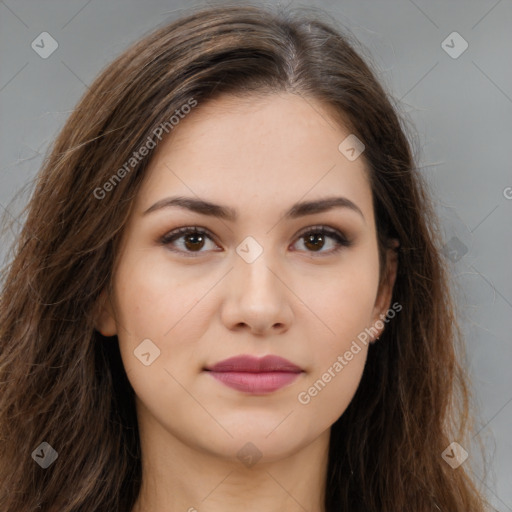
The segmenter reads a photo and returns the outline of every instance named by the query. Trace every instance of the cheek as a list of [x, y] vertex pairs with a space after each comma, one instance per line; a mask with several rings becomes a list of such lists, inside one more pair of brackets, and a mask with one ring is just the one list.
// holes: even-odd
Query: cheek
[[118, 318], [121, 324], [127, 328], [131, 335], [141, 337], [161, 337], [171, 329], [199, 300], [203, 293], [204, 283], [201, 278], [194, 278], [191, 268], [177, 271], [173, 271], [163, 253], [156, 257], [143, 254], [141, 258], [131, 257], [125, 259], [116, 276], [116, 293], [118, 308]]
[[[341, 264], [336, 269], [320, 277], [310, 278], [306, 277], [297, 282], [298, 295], [305, 298], [304, 302], [310, 310], [309, 317], [313, 312], [312, 323], [316, 323], [326, 343], [325, 348], [329, 347], [342, 351], [346, 345], [350, 345], [350, 341], [371, 324], [378, 286], [378, 258], [372, 253], [359, 251]], [[314, 317], [321, 322], [316, 321]]]
[[134, 353], [143, 341], [149, 339], [156, 347], [154, 351], [159, 354], [155, 362], [151, 364], [152, 368], [167, 364], [171, 347], [174, 362], [185, 356], [191, 340], [201, 338], [197, 330], [202, 328], [200, 324], [189, 320], [197, 315], [197, 304], [207, 291], [207, 284], [211, 284], [209, 279], [194, 278], [191, 268], [184, 272], [169, 272], [169, 262], [164, 257], [150, 258], [138, 257], [130, 256], [124, 259], [118, 270], [115, 290], [117, 309], [117, 318], [118, 336], [121, 354], [127, 372], [133, 369], [140, 370], [140, 362], [134, 357]]
[[[373, 253], [368, 252], [357, 258], [347, 259], [347, 265], [340, 265], [336, 274], [315, 283], [314, 291], [307, 296], [311, 298], [307, 303], [316, 318], [311, 317], [310, 328], [315, 324], [318, 330], [316, 336], [311, 330], [308, 337], [315, 342], [311, 362], [311, 373], [298, 394], [298, 402], [314, 417], [320, 418], [328, 426], [338, 419], [349, 405], [359, 385], [366, 361], [370, 337], [365, 329], [370, 328], [378, 284], [378, 260]], [[315, 281], [305, 280], [310, 285]]]

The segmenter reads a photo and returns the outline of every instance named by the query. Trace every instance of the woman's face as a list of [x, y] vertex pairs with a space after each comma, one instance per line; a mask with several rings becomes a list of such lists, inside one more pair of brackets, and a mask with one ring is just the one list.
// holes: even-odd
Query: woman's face
[[[234, 460], [247, 453], [269, 461], [284, 457], [328, 434], [330, 426], [344, 413], [360, 382], [368, 349], [368, 331], [388, 310], [394, 278], [394, 268], [386, 285], [378, 291], [379, 263], [371, 191], [362, 157], [355, 158], [342, 142], [350, 133], [334, 123], [320, 103], [294, 95], [274, 95], [244, 101], [227, 96], [194, 109], [156, 149], [126, 229], [114, 279], [114, 294], [105, 304], [97, 329], [107, 336], [117, 334], [124, 366], [135, 391], [140, 430], [164, 443], [169, 440], [192, 449]], [[271, 364], [256, 371], [241, 360], [212, 372], [214, 364], [242, 355], [258, 358], [272, 354], [292, 362], [295, 368]], [[353, 207], [303, 208], [297, 204], [339, 197]], [[191, 205], [204, 201], [218, 206], [193, 209], [170, 204], [173, 197], [188, 198]], [[170, 233], [187, 227], [201, 229], [204, 234]], [[340, 245], [336, 236], [349, 240], [350, 246]]]

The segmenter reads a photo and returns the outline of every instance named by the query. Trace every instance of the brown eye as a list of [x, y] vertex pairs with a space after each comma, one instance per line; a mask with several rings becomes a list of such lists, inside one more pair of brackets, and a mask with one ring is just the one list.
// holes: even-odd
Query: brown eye
[[209, 240], [213, 241], [212, 237], [208, 233], [208, 232], [200, 228], [192, 227], [185, 227], [173, 231], [163, 236], [159, 241], [164, 245], [171, 246], [175, 246], [175, 242], [183, 238], [183, 244], [180, 244], [182, 248], [172, 249], [173, 251], [189, 254], [196, 253], [200, 254], [208, 239]]
[[204, 246], [205, 239], [204, 241], [204, 235], [199, 233], [192, 233], [183, 236], [184, 240], [185, 240], [184, 244], [187, 249], [194, 250], [192, 251], [199, 250]]
[[[217, 247], [212, 236], [207, 230], [197, 227], [182, 227], [171, 232], [165, 235], [160, 239], [160, 243], [169, 247], [172, 251], [191, 256], [199, 255], [203, 252], [207, 252], [207, 248], [203, 251], [209, 240]], [[323, 226], [311, 227], [304, 231], [299, 236], [299, 240], [303, 240], [306, 253], [317, 254], [321, 256], [333, 254], [345, 247], [351, 246], [352, 242], [348, 240], [340, 231]], [[327, 246], [331, 245], [332, 249], [322, 250]], [[176, 243], [182, 239], [181, 245]]]
[[314, 251], [319, 250], [317, 249], [322, 249], [325, 243], [325, 239], [323, 234], [319, 233], [315, 233], [311, 234], [308, 234], [305, 238], [305, 246]]
[[[304, 240], [304, 245], [307, 249], [307, 252], [319, 253], [320, 254], [331, 254], [339, 251], [344, 247], [348, 247], [352, 245], [352, 242], [347, 239], [340, 231], [323, 226], [308, 228], [308, 230], [299, 235], [300, 239]], [[332, 249], [323, 251], [322, 249], [327, 245], [329, 240], [333, 241], [331, 245], [335, 245]]]

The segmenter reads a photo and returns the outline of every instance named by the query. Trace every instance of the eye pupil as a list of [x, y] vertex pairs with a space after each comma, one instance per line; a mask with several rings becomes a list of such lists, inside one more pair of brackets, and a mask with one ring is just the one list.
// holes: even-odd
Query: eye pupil
[[[204, 243], [204, 238], [202, 234], [198, 233], [192, 233], [185, 236], [185, 244], [188, 249], [199, 249], [199, 250], [203, 247]], [[188, 241], [191, 240], [192, 238], [192, 246], [190, 246]], [[198, 244], [199, 242], [200, 246], [194, 244]]]
[[[305, 245], [309, 248], [309, 243], [310, 243], [314, 244], [312, 246], [314, 250], [320, 249], [323, 247], [324, 239], [322, 234], [312, 234], [314, 233], [310, 234], [306, 237]], [[314, 242], [320, 240], [320, 245]]]

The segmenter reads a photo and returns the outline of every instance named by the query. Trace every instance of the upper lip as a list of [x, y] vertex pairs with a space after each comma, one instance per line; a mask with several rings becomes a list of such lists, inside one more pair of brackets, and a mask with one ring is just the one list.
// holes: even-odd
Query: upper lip
[[248, 355], [239, 355], [219, 362], [212, 366], [207, 366], [204, 370], [220, 372], [250, 372], [254, 373], [271, 372], [283, 372], [298, 373], [303, 371], [302, 368], [283, 358], [275, 355], [268, 355], [260, 358]]

